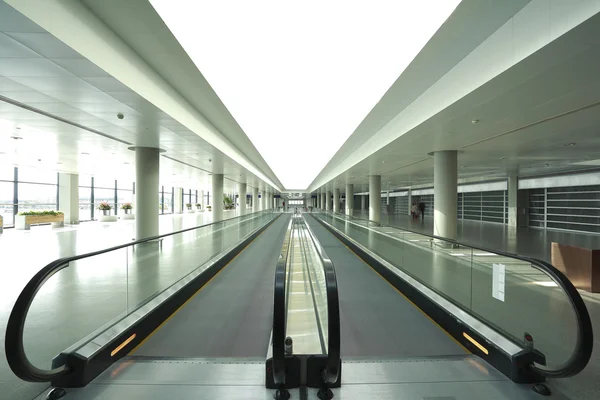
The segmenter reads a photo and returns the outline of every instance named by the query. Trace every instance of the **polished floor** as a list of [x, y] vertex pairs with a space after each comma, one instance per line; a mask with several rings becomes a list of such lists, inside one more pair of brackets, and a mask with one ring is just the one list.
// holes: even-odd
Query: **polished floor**
[[[115, 255], [109, 261], [110, 269], [100, 262], [84, 267], [83, 263], [70, 269], [73, 274], [59, 274], [48, 287], [46, 295], [53, 294], [68, 302], [84, 302], [89, 312], [76, 316], [88, 330], [93, 330], [110, 321], [162, 288], [164, 284], [186, 273], [186, 270], [174, 268], [168, 273], [159, 265], [170, 265], [173, 260], [195, 260], [198, 255], [193, 248], [215, 249], [239, 238], [243, 230], [225, 226], [216, 236], [214, 231], [183, 235], [179, 238], [163, 242], [162, 250], [153, 247]], [[4, 348], [4, 333], [9, 312], [22, 287], [40, 268], [57, 258], [104, 248], [133, 240], [133, 221], [120, 221], [115, 223], [83, 223], [76, 227], [52, 228], [48, 226], [34, 227], [29, 231], [6, 229], [0, 237], [0, 256], [3, 276], [0, 280], [0, 343]], [[600, 246], [600, 236], [564, 233], [531, 229], [514, 231], [500, 225], [466, 221], [459, 224], [459, 240], [473, 244], [549, 260], [549, 242], [554, 240], [584, 246]], [[595, 399], [600, 397], [600, 345], [597, 334], [592, 360], [586, 369], [576, 377], [554, 381], [553, 385], [572, 399]], [[33, 398], [48, 385], [25, 384], [13, 376], [3, 356], [0, 360], [0, 398]], [[165, 233], [200, 225], [209, 221], [209, 213], [160, 216], [160, 232]], [[62, 343], [79, 339], [75, 337], [68, 338], [28, 335], [25, 346], [41, 346], [49, 351], [36, 362], [45, 362]], [[44, 315], [51, 307], [41, 302], [33, 305], [32, 311], [40, 317], [26, 324], [30, 332], [38, 325], [48, 326], [47, 332], [55, 332], [60, 323], [49, 316]], [[395, 219], [388, 216], [390, 225], [405, 226], [414, 231], [427, 233], [433, 230], [431, 223], [426, 217], [425, 223], [413, 222], [407, 217], [402, 216]], [[600, 296], [582, 293], [592, 317], [595, 332], [600, 332]], [[464, 262], [459, 256], [445, 253], [435, 256], [451, 264], [456, 271], [464, 270]], [[481, 295], [478, 290], [466, 289], [454, 293], [458, 300], [471, 303]], [[118, 296], [107, 296], [107, 287], [112, 291], [111, 280], [107, 276], [116, 277]], [[66, 284], [74, 280], [79, 282], [77, 290], [64, 290]], [[423, 243], [413, 242], [408, 253], [419, 251]], [[150, 276], [141, 270], [148, 267], [158, 272]], [[516, 276], [522, 272], [517, 265], [513, 271]], [[116, 307], [104, 307], [109, 300]], [[431, 275], [432, 284], [440, 283]], [[184, 246], [193, 242], [200, 246]], [[225, 217], [235, 215], [230, 211]]]
[[[92, 258], [81, 260], [57, 273], [41, 289], [31, 307], [25, 325], [24, 343], [27, 354], [34, 365], [48, 368], [53, 356], [84, 337], [123, 315], [189, 272], [216, 253], [238, 241], [240, 237], [255, 229], [265, 219], [248, 217], [241, 225], [235, 220], [168, 237], [160, 245], [156, 243], [116, 251]], [[47, 226], [32, 227], [29, 232], [6, 228], [0, 236], [0, 256], [2, 268], [0, 283], [0, 346], [4, 347], [4, 335], [9, 314], [19, 293], [32, 276], [44, 266], [59, 258], [85, 253], [126, 243], [133, 239], [134, 221], [119, 221], [111, 223], [89, 222], [62, 228]], [[0, 398], [32, 398], [47, 386], [22, 382], [11, 373], [2, 350], [0, 361]], [[211, 221], [210, 213], [166, 215], [159, 217], [159, 232], [164, 234], [205, 224]], [[223, 217], [235, 217], [235, 211], [227, 211]]]
[[[557, 242], [589, 248], [600, 248], [600, 235], [528, 228], [512, 229], [504, 225], [474, 221], [459, 221], [458, 228], [458, 240], [463, 243], [472, 245], [536, 258], [550, 262], [551, 258], [550, 251], [552, 242]], [[600, 398], [600, 294], [592, 294], [584, 291], [580, 291], [592, 320], [592, 324], [594, 332], [594, 348], [591, 359], [587, 367], [578, 376], [552, 381], [553, 385], [574, 400], [588, 400]], [[408, 216], [382, 214], [382, 220], [384, 224], [410, 230], [417, 233], [433, 234], [433, 221], [431, 217], [425, 217], [425, 221], [414, 221]], [[466, 294], [471, 293], [471, 288], [465, 286], [462, 292], [453, 292], [457, 297], [468, 300]], [[541, 289], [543, 281], [535, 277], [529, 281]], [[355, 211], [355, 216], [359, 218], [368, 218], [368, 212]], [[562, 307], [558, 309], [551, 308], [547, 311], [557, 312], [562, 309], [562, 313], [568, 312]], [[567, 341], [572, 343], [573, 338], [572, 333], [565, 337]], [[446, 261], [456, 265], [458, 260]], [[469, 276], [465, 282], [473, 282]], [[474, 299], [479, 299], [480, 295], [475, 295]], [[481, 252], [482, 257], [485, 257], [485, 252]], [[415, 271], [420, 274], [425, 271]]]
[[[551, 262], [551, 243], [555, 242], [587, 248], [600, 249], [600, 235], [565, 231], [530, 228], [510, 228], [506, 225], [501, 224], [467, 220], [458, 220], [457, 240], [466, 244], [532, 257]], [[409, 215], [403, 215], [382, 213], [381, 217], [382, 223], [426, 234], [433, 235], [433, 217], [426, 216], [423, 220], [413, 220]], [[368, 211], [355, 211], [355, 217], [368, 219]]]

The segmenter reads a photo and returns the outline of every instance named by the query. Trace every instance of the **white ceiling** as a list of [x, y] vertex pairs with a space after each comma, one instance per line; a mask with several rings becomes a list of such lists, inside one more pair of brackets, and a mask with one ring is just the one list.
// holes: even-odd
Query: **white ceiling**
[[[224, 2], [173, 0], [150, 0], [166, 24], [286, 187], [306, 189], [329, 160], [452, 12], [460, 0], [438, 0], [404, 1], [372, 0], [367, 6], [359, 2], [306, 0], [300, 8], [297, 3], [274, 0], [235, 0]], [[301, 169], [289, 168], [290, 159], [303, 159], [308, 157], [312, 160]], [[281, 148], [282, 139], [290, 145]]]
[[[459, 175], [461, 179], [500, 179], [513, 170], [524, 176], [567, 172], [598, 165], [598, 107], [600, 83], [596, 73], [600, 68], [598, 40], [600, 20], [595, 16], [427, 118], [409, 130], [395, 133], [395, 139], [374, 153], [359, 154], [359, 160], [334, 175], [329, 174], [345, 162], [380, 131], [475, 49], [504, 23], [521, 10], [531, 9], [531, 18], [547, 15], [534, 7], [545, 7], [567, 19], [583, 20], [577, 7], [562, 8], [560, 0], [520, 0], [492, 1], [464, 0], [451, 17], [401, 76], [321, 173], [330, 187], [342, 188], [347, 183], [355, 183], [355, 190], [365, 190], [369, 174], [381, 174], [384, 188], [394, 189], [431, 184], [433, 179], [432, 150], [459, 149]], [[71, 172], [84, 167], [80, 160], [84, 143], [93, 143], [100, 149], [99, 163], [115, 157], [124, 160], [132, 155], [119, 140], [136, 144], [146, 140], [158, 140], [169, 156], [187, 164], [165, 160], [163, 164], [171, 162], [176, 177], [187, 175], [194, 181], [207, 181], [207, 171], [218, 170], [207, 159], [219, 160], [220, 169], [231, 181], [242, 175], [250, 184], [263, 185], [259, 179], [197, 135], [97, 67], [27, 20], [0, 10], [0, 32], [8, 32], [1, 39], [0, 93], [59, 117], [86, 127], [81, 129], [15, 106], [3, 105], [0, 114], [10, 116], [9, 120], [23, 124], [29, 121], [32, 127], [57, 136], [39, 149], [56, 148]], [[277, 179], [208, 84], [146, 0], [86, 0], [85, 4], [178, 92], [208, 119], [235, 146], [277, 185]], [[290, 160], [290, 168], [299, 168], [312, 161], [310, 155]], [[20, 56], [11, 58], [28, 60], [28, 66], [5, 60], [11, 52]], [[0, 135], [0, 146], [25, 146], [12, 140], [2, 142], [3, 131]], [[115, 106], [128, 115], [122, 122], [115, 118]], [[600, 4], [597, 0], [581, 0], [577, 6]], [[525, 25], [535, 30], [540, 21], [529, 22], [525, 16]], [[36, 79], [36, 70], [44, 73], [44, 79]], [[532, 33], [522, 32], [524, 39], [533, 38]], [[280, 146], [294, 146], [294, 138]], [[27, 49], [38, 56], [26, 56]], [[35, 162], [38, 155], [28, 157]], [[34, 4], [32, 0], [20, 2]]]
[[[60, 171], [130, 179], [133, 175], [134, 153], [127, 148], [133, 145], [158, 145], [167, 151], [161, 159], [161, 182], [168, 185], [172, 184], [201, 189], [210, 187], [209, 173], [225, 173], [227, 191], [234, 191], [235, 182], [241, 180], [264, 190], [265, 184], [248, 171], [86, 59], [3, 2], [0, 2], [0, 164], [30, 166]], [[119, 111], [126, 117], [121, 120], [116, 117]], [[15, 141], [14, 136], [23, 138]]]
[[[393, 189], [433, 183], [433, 159], [428, 153], [438, 150], [459, 149], [459, 179], [473, 178], [490, 179], [505, 178], [510, 171], [515, 171], [521, 176], [534, 176], [577, 171], [598, 165], [600, 146], [600, 77], [597, 72], [600, 68], [600, 13], [591, 18], [490, 81], [366, 158], [335, 178], [328, 187], [343, 188], [346, 183], [354, 183], [357, 191], [366, 189], [369, 174], [382, 174], [382, 185]], [[481, 122], [473, 125], [474, 118]]]

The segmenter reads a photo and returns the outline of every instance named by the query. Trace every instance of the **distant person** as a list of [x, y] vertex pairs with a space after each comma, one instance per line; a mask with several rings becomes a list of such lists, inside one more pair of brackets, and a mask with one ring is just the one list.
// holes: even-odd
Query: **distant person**
[[411, 207], [411, 211], [412, 219], [415, 220], [418, 218], [418, 211], [419, 213], [418, 207], [416, 203], [413, 203]]
[[421, 216], [421, 220], [423, 224], [424, 222], [425, 204], [424, 202], [420, 202], [418, 206], [419, 211]]

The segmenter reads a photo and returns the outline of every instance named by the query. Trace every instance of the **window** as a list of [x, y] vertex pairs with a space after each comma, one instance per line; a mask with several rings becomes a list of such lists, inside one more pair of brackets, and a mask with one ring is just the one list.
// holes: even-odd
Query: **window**
[[0, 181], [13, 181], [14, 177], [14, 168], [12, 165], [6, 164], [0, 164]]
[[58, 173], [55, 171], [51, 171], [43, 169], [32, 168], [18, 167], [18, 178], [19, 182], [23, 182], [40, 183], [56, 185], [58, 184]]
[[94, 187], [94, 202], [96, 205], [103, 201], [106, 201], [112, 204], [114, 203], [114, 199], [115, 193], [114, 189], [110, 189], [100, 188]]
[[58, 205], [57, 194], [57, 185], [24, 183], [20, 182], [18, 184], [18, 194], [19, 212], [33, 210], [56, 210]]
[[133, 186], [133, 182], [128, 179], [118, 179], [117, 182], [117, 189], [116, 193], [117, 201], [115, 213], [117, 213], [120, 211], [120, 207], [125, 203], [132, 203], [134, 199]]
[[191, 200], [191, 189], [189, 190], [183, 189], [183, 204], [185, 208], [186, 204], [193, 204]]
[[173, 203], [172, 190], [174, 190], [170, 187], [165, 187], [164, 192], [163, 213], [168, 214], [173, 213], [173, 207], [172, 209]]
[[92, 178], [89, 176], [79, 176], [79, 215], [80, 221], [89, 221], [93, 219], [92, 192]]
[[3, 218], [3, 222], [4, 226], [14, 226], [13, 204], [14, 188], [14, 183], [11, 181], [0, 181], [0, 214]]

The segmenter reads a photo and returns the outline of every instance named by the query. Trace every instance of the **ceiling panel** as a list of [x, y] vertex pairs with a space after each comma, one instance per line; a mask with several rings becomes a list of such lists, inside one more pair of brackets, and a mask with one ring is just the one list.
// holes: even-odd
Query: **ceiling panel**
[[[391, 182], [398, 187], [432, 183], [433, 175], [432, 157], [425, 155], [434, 150], [459, 149], [459, 177], [505, 178], [511, 170], [523, 176], [568, 172], [584, 168], [580, 163], [598, 158], [600, 147], [600, 74], [600, 16], [597, 15], [557, 41], [547, 46], [413, 129], [336, 178], [342, 188], [347, 180], [363, 185], [367, 183], [369, 174], [383, 174], [382, 181]], [[422, 156], [425, 161], [410, 165], [402, 166], [403, 161], [417, 160]], [[581, 46], [580, 28], [585, 32], [585, 46]], [[392, 168], [386, 171], [382, 161]], [[590, 30], [598, 33], [590, 37]], [[471, 121], [475, 119], [480, 120], [476, 125]], [[389, 161], [391, 154], [395, 160]], [[567, 56], [561, 53], [568, 50]]]
[[59, 66], [74, 75], [81, 77], [87, 78], [91, 78], [110, 77], [105, 71], [98, 67], [87, 59], [79, 58], [50, 58], [49, 60], [53, 63]]
[[[26, 46], [36, 53], [46, 58], [82, 58], [79, 54], [63, 43], [37, 26], [30, 32], [20, 32], [13, 29], [5, 29], [0, 25], [0, 29], [7, 35]], [[16, 12], [15, 21], [16, 24], [21, 24], [25, 26], [32, 24], [29, 20]], [[6, 5], [2, 5], [0, 16], [8, 9], [13, 9]]]
[[[218, 152], [210, 145], [91, 63], [69, 49], [48, 34], [14, 34], [10, 37], [0, 33], [0, 93], [11, 100], [28, 106], [130, 143], [144, 143], [147, 137], [156, 135], [171, 158], [180, 158], [184, 163], [161, 156], [161, 183], [210, 190], [210, 171], [225, 172], [225, 190], [231, 191], [242, 177], [251, 185], [261, 185], [258, 179]], [[128, 145], [9, 103], [0, 100], [0, 163], [55, 170], [62, 172], [77, 172], [83, 175], [100, 175], [132, 179], [134, 174], [134, 152], [129, 150]], [[14, 39], [30, 44], [35, 50], [29, 50]], [[123, 120], [117, 119], [117, 111], [126, 114]], [[38, 51], [41, 55], [57, 57], [51, 60], [37, 56]], [[0, 14], [7, 7], [1, 2]], [[172, 132], [168, 127], [176, 128], [179, 134]], [[19, 140], [11, 138], [18, 135]]]

